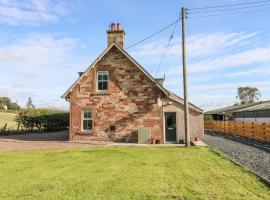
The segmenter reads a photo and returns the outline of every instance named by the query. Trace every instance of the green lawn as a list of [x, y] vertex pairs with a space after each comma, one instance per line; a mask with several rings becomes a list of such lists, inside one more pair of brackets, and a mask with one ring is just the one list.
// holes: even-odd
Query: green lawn
[[223, 156], [214, 152], [207, 148], [137, 148], [132, 147], [128, 148], [114, 148], [84, 149], [49, 151], [18, 152], [0, 153], [0, 199], [103, 199], [139, 199], [237, 199], [251, 200], [262, 199], [270, 199], [270, 190], [257, 177], [238, 166]]
[[7, 112], [0, 112], [0, 129], [4, 127], [5, 123], [7, 123], [7, 129], [16, 129], [17, 127], [17, 123], [15, 121], [16, 114]]

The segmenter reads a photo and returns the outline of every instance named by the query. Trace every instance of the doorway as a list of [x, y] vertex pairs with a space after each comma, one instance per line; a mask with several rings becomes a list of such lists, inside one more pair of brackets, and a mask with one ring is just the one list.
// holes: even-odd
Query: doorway
[[176, 140], [176, 112], [165, 112], [165, 137], [166, 141], [171, 142], [173, 141], [174, 143]]

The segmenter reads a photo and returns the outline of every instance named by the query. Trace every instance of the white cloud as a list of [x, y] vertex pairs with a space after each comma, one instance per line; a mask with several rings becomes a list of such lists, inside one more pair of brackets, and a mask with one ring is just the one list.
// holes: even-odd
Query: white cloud
[[270, 85], [270, 81], [265, 81], [241, 82], [234, 82], [232, 83], [228, 81], [227, 83], [204, 84], [196, 85], [192, 85], [191, 89], [193, 92], [200, 91], [214, 91], [212, 90], [220, 91], [224, 91], [230, 89], [230, 91], [233, 90], [237, 90], [235, 89], [241, 86], [243, 86], [258, 87], [260, 90], [260, 86], [262, 88], [268, 87]]
[[0, 62], [12, 62], [17, 63], [22, 62], [26, 62], [30, 64], [35, 64], [36, 62], [43, 63], [45, 66], [49, 62], [51, 62], [55, 60], [59, 60], [59, 57], [62, 57], [73, 48], [74, 48], [76, 41], [74, 38], [64, 37], [57, 37], [53, 35], [47, 34], [32, 34], [30, 35], [12, 43], [12, 44], [7, 45], [0, 48]]
[[28, 24], [35, 25], [46, 22], [55, 22], [62, 16], [67, 14], [67, 10], [65, 4], [61, 1], [55, 0], [57, 1], [47, 0], [27, 0], [23, 1], [15, 0], [0, 0], [0, 23], [3, 23], [11, 25], [15, 25]]
[[30, 95], [37, 104], [42, 100], [46, 101], [43, 104], [45, 105], [47, 100], [52, 105], [55, 101], [59, 106], [59, 102], [54, 99], [60, 99], [60, 97], [77, 76], [77, 72], [76, 67], [84, 67], [90, 64], [87, 62], [88, 58], [77, 56], [75, 51], [78, 46], [78, 42], [77, 39], [69, 37], [57, 36], [50, 34], [32, 34], [14, 41], [10, 44], [3, 45], [0, 49], [0, 58], [5, 58], [0, 60], [1, 71], [0, 88], [0, 96], [7, 95], [16, 100], [18, 100], [21, 105], [25, 105], [26, 98]]
[[[248, 43], [249, 39], [254, 37], [258, 35], [258, 33], [252, 33], [244, 32], [236, 33], [216, 32], [218, 33], [205, 34], [207, 33], [202, 34], [198, 34], [187, 37], [187, 54], [189, 58], [194, 58], [200, 56], [208, 56], [214, 54], [223, 49], [231, 47], [235, 45], [243, 45], [243, 43]], [[131, 54], [135, 56], [159, 56], [163, 54], [166, 48], [168, 41], [164, 39], [147, 44], [138, 46], [135, 50], [131, 51]], [[171, 41], [170, 47], [167, 50], [167, 55], [177, 55], [181, 54], [180, 50], [181, 44], [181, 38], [177, 37]]]
[[190, 64], [190, 72], [196, 73], [210, 71], [214, 71], [222, 69], [231, 67], [248, 65], [253, 64], [257, 64], [266, 63], [270, 62], [270, 46], [266, 46], [268, 47], [261, 47], [243, 51], [238, 53], [234, 53], [228, 54], [224, 56], [205, 59], [201, 61]]
[[243, 77], [258, 76], [256, 77], [261, 76], [269, 76], [270, 74], [270, 64], [263, 67], [260, 67], [252, 70], [244, 71], [239, 71], [230, 73], [225, 75], [225, 77]]
[[204, 34], [199, 34], [191, 36], [187, 39], [187, 55], [191, 58], [193, 58], [199, 56], [209, 56], [209, 55], [217, 53], [222, 50], [229, 47], [233, 47], [235, 45], [240, 45], [243, 41], [247, 42], [248, 39], [253, 37], [257, 35], [257, 33], [247, 33], [243, 32], [237, 33], [228, 33], [220, 32], [222, 33]]

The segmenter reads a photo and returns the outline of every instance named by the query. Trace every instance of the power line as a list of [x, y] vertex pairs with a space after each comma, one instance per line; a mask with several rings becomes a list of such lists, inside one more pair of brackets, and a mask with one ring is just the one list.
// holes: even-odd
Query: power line
[[248, 8], [260, 7], [270, 5], [269, 3], [267, 3], [263, 4], [250, 6], [241, 7], [231, 8], [222, 9], [214, 10], [206, 11], [202, 11], [190, 12], [189, 14], [201, 13], [205, 13], [220, 12], [234, 10], [242, 10]]
[[169, 47], [173, 37], [174, 37], [174, 35], [178, 22], [176, 23], [171, 35], [170, 36], [169, 40], [166, 47], [164, 51], [161, 59], [156, 72], [155, 74], [155, 78], [156, 77], [160, 69], [161, 65], [162, 65], [167, 53], [167, 51]]
[[190, 18], [198, 18], [209, 17], [218, 16], [235, 15], [240, 14], [251, 13], [251, 12], [253, 13], [258, 12], [269, 11], [270, 9], [270, 8], [268, 8], [264, 9], [252, 10], [247, 11], [235, 12], [231, 12], [219, 14], [207, 15], [198, 15], [188, 17]]
[[262, 0], [264, 1], [259, 1], [247, 2], [243, 3], [231, 4], [219, 5], [215, 6], [199, 7], [191, 8], [187, 10], [197, 10], [208, 9], [219, 8], [226, 7], [230, 7], [244, 5], [257, 4], [261, 3], [270, 2], [270, 0]]
[[165, 27], [161, 29], [156, 32], [153, 33], [141, 40], [129, 46], [124, 50], [126, 50], [135, 46], [154, 36], [160, 33], [169, 28], [180, 21], [180, 18], [178, 18], [178, 19]]

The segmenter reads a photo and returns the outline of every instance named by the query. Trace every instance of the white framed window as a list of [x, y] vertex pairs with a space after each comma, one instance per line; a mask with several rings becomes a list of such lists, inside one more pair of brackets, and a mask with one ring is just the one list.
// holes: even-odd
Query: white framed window
[[98, 71], [97, 74], [97, 91], [108, 91], [108, 86], [109, 72], [107, 71]]
[[82, 131], [85, 132], [91, 132], [92, 130], [92, 110], [90, 109], [84, 109], [82, 112]]

